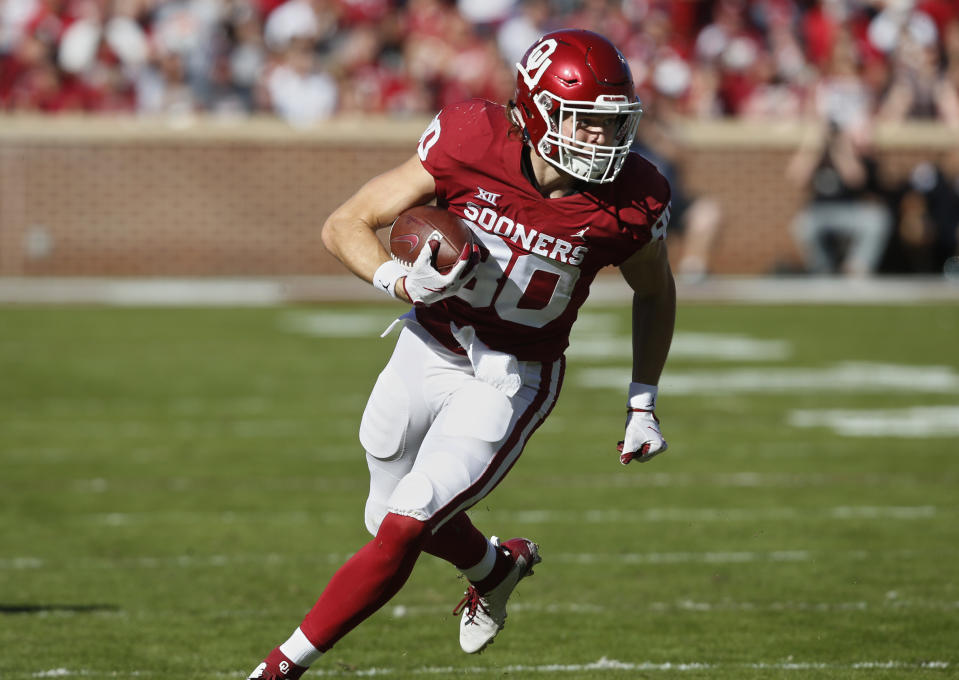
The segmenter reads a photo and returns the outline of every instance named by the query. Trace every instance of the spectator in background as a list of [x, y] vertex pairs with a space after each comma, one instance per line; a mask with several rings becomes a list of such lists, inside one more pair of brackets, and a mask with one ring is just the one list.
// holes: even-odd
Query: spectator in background
[[902, 192], [898, 236], [902, 257], [911, 273], [938, 273], [943, 271], [944, 264], [950, 257], [959, 256], [959, 176], [959, 149], [954, 149], [950, 152], [943, 152], [936, 161], [924, 161], [914, 167]]
[[424, 85], [411, 76], [405, 62], [395, 44], [389, 44], [392, 39], [391, 32], [380, 31], [376, 24], [368, 23], [353, 29], [345, 40], [341, 41], [336, 49], [334, 57], [340, 92], [339, 113], [371, 113], [400, 115], [433, 113], [427, 108], [430, 98]]
[[520, 61], [529, 45], [533, 44], [538, 38], [551, 30], [551, 11], [549, 0], [520, 0], [514, 7], [514, 13], [499, 26], [496, 37], [500, 53], [507, 64], [512, 65]]
[[339, 8], [330, 0], [291, 0], [275, 8], [267, 17], [264, 27], [264, 39], [270, 58], [263, 70], [257, 90], [257, 107], [274, 112], [284, 120], [295, 126], [308, 127], [335, 114], [339, 97], [339, 85], [327, 68], [331, 61], [332, 44], [337, 35]]
[[66, 85], [53, 60], [45, 54], [36, 54], [36, 60], [31, 53], [30, 61], [23, 62], [24, 68], [11, 91], [8, 101], [13, 109], [21, 111], [29, 111], [43, 113], [55, 113], [74, 110], [82, 110], [82, 97], [78, 90]]
[[79, 95], [62, 76], [56, 64], [55, 57], [58, 43], [64, 26], [59, 2], [52, 0], [47, 3], [33, 3], [19, 2], [4, 6], [0, 15], [6, 23], [0, 31], [4, 39], [5, 53], [0, 64], [0, 101], [5, 109], [51, 113], [82, 108]]
[[437, 95], [437, 103], [440, 108], [468, 98], [477, 97], [494, 101], [508, 101], [513, 92], [514, 69], [506, 65], [501, 56], [493, 34], [485, 32], [477, 33], [472, 30], [470, 24], [459, 14], [454, 12], [448, 16], [446, 40], [450, 55], [442, 71], [442, 78]]
[[955, 89], [959, 90], [959, 10], [957, 10], [957, 16], [951, 19], [945, 26], [943, 32], [943, 51], [946, 64], [944, 71], [945, 78]]
[[697, 196], [688, 192], [683, 174], [683, 141], [673, 119], [674, 102], [667, 92], [680, 93], [675, 89], [664, 91], [665, 86], [674, 87], [670, 81], [675, 73], [654, 74], [654, 82], [661, 82], [663, 87], [647, 95], [643, 100], [644, 114], [633, 150], [652, 162], [668, 181], [671, 188], [671, 228], [668, 234], [670, 253], [677, 253], [676, 279], [688, 283], [700, 283], [708, 276], [710, 259], [722, 220], [722, 210], [718, 200], [708, 195]]
[[216, 0], [166, 0], [155, 4], [151, 14], [151, 39], [157, 51], [163, 58], [178, 61], [180, 71], [174, 70], [168, 71], [181, 77], [175, 84], [174, 90], [183, 88], [182, 103], [184, 107], [188, 105], [194, 110], [202, 109], [202, 103], [208, 99], [208, 91], [213, 64], [213, 52], [211, 47], [220, 24], [222, 4]]
[[798, 32], [800, 41], [805, 47], [805, 54], [808, 60], [817, 68], [821, 68], [829, 59], [836, 41], [837, 33], [840, 27], [848, 18], [842, 15], [847, 11], [844, 3], [813, 0], [802, 14], [798, 22]]
[[421, 83], [430, 93], [431, 101], [441, 91], [445, 72], [444, 66], [453, 58], [454, 46], [450, 44], [446, 30], [456, 11], [441, 0], [409, 0], [403, 20], [406, 38], [402, 45], [402, 58], [412, 78]]
[[337, 111], [338, 85], [334, 78], [321, 67], [311, 39], [298, 37], [290, 40], [276, 63], [265, 72], [264, 83], [265, 104], [290, 124], [300, 127], [308, 127], [321, 120], [331, 117]]
[[182, 56], [176, 52], [161, 51], [138, 74], [136, 82], [136, 91], [137, 109], [140, 113], [154, 115], [189, 116], [196, 112], [198, 105], [187, 78], [186, 68]]
[[770, 3], [762, 13], [763, 30], [768, 46], [768, 51], [760, 53], [752, 70], [754, 81], [740, 108], [740, 115], [751, 120], [795, 120], [801, 116], [804, 102], [803, 96], [812, 77], [812, 70], [807, 61], [797, 33], [793, 29], [794, 15], [789, 5]]
[[892, 223], [872, 146], [872, 128], [869, 121], [858, 118], [854, 121], [838, 121], [833, 119], [817, 130], [811, 142], [802, 144], [787, 166], [787, 179], [797, 186], [807, 189], [810, 195], [809, 201], [796, 217], [792, 226], [807, 271], [814, 274], [839, 273], [850, 276], [866, 276], [876, 273], [889, 238]]
[[264, 29], [258, 9], [250, 2], [235, 2], [226, 7], [215, 35], [212, 72], [207, 97], [203, 103], [204, 108], [216, 114], [236, 115], [254, 112], [256, 105], [256, 88], [266, 66], [267, 52], [263, 36]]
[[715, 70], [719, 101], [723, 115], [739, 115], [748, 99], [763, 76], [762, 60], [764, 56], [761, 36], [749, 22], [747, 14], [747, 3], [742, 0], [718, 0], [713, 9], [713, 20], [698, 33], [695, 44], [695, 53], [699, 63]]
[[[886, 19], [892, 25], [887, 28], [873, 28], [875, 34], [890, 33], [888, 46], [892, 54], [892, 72], [891, 81], [878, 110], [879, 120], [883, 122], [901, 122], [907, 119], [938, 119], [952, 127], [959, 127], [959, 91], [949, 76], [948, 53], [940, 49], [936, 24], [925, 13], [915, 12], [906, 16]], [[887, 9], [873, 23], [871, 28], [879, 24], [882, 16], [891, 11]]]
[[212, 66], [211, 54], [208, 48], [212, 40], [219, 16], [213, 3], [180, 1], [160, 3], [148, 11], [150, 55], [145, 62], [131, 71], [135, 86], [137, 111], [144, 114], [186, 117], [202, 110]]
[[630, 24], [623, 10], [624, 3], [620, 0], [579, 0], [576, 10], [563, 19], [563, 25], [573, 28], [598, 31], [605, 35], [618, 44], [625, 44], [634, 28]]
[[455, 0], [457, 13], [468, 23], [478, 28], [480, 33], [486, 35], [494, 31], [512, 14], [516, 0]]
[[[664, 62], [673, 62], [681, 73], [670, 73], [670, 81], [667, 88], [672, 93], [685, 92], [689, 85], [689, 61], [690, 48], [688, 42], [677, 36], [671, 14], [663, 8], [651, 7], [640, 9], [632, 5], [625, 5], [631, 11], [622, 15], [628, 21], [631, 30], [623, 43], [623, 53], [634, 74], [634, 79], [643, 89], [643, 96], [650, 96], [647, 92], [652, 86], [653, 72]], [[660, 85], [667, 85], [664, 80]]]
[[[38, 111], [183, 111], [242, 113], [268, 111], [300, 121], [340, 113], [422, 114], [469, 95], [500, 99], [524, 45], [547, 31], [569, 26], [601, 31], [621, 45], [640, 89], [648, 89], [660, 63], [686, 73], [687, 88], [676, 109], [699, 120], [729, 117], [769, 120], [797, 120], [815, 106], [825, 109], [864, 108], [853, 100], [861, 96], [871, 114], [879, 101], [881, 120], [892, 121], [934, 116], [959, 128], [959, 7], [954, 0], [920, 0], [905, 3], [826, 0], [720, 0], [670, 3], [648, 0], [5, 0], [0, 6], [0, 107]], [[301, 80], [309, 102], [298, 114], [284, 92], [295, 92]], [[304, 52], [288, 51], [294, 39], [308, 40], [315, 59], [307, 66]], [[842, 73], [837, 54], [855, 67]], [[332, 80], [338, 95], [330, 98]]]
[[831, 122], [841, 128], [849, 129], [864, 126], [871, 117], [875, 98], [862, 77], [862, 60], [855, 38], [847, 28], [841, 28], [838, 33], [830, 51], [829, 57], [820, 68], [821, 72], [813, 87], [810, 113], [818, 120]]
[[275, 52], [281, 52], [289, 46], [290, 42], [296, 39], [308, 40], [321, 45], [332, 39], [336, 35], [338, 18], [336, 7], [328, 0], [290, 0], [280, 4], [267, 16], [264, 27], [264, 38], [267, 48]]
[[141, 17], [146, 3], [139, 0], [115, 0], [111, 6], [112, 13], [105, 19], [103, 30], [103, 45], [98, 55], [94, 78], [103, 85], [100, 89], [100, 99], [94, 107], [96, 111], [114, 110], [132, 111], [136, 108], [134, 82], [134, 74], [144, 67], [150, 55], [151, 46], [149, 37], [144, 29]]

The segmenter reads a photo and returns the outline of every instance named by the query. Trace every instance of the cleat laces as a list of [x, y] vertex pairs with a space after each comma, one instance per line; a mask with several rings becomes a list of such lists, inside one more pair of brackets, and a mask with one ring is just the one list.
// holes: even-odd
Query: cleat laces
[[483, 602], [481, 596], [474, 586], [470, 585], [465, 593], [463, 597], [453, 610], [452, 614], [456, 616], [465, 611], [465, 621], [467, 624], [476, 625], [475, 617], [480, 610], [489, 616], [489, 611]]

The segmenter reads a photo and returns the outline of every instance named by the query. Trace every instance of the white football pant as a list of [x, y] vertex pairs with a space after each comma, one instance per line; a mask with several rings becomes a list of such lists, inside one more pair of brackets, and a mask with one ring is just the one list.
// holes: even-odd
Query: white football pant
[[448, 351], [412, 318], [407, 317], [391, 358], [379, 376], [371, 394], [360, 425], [360, 441], [366, 451], [371, 478], [365, 517], [367, 529], [374, 535], [388, 511], [431, 523], [433, 532], [455, 514], [470, 507], [491, 492], [517, 460], [530, 436], [549, 414], [558, 397], [565, 366], [563, 358], [550, 363], [516, 362], [521, 385], [514, 396], [476, 377], [469, 358]]

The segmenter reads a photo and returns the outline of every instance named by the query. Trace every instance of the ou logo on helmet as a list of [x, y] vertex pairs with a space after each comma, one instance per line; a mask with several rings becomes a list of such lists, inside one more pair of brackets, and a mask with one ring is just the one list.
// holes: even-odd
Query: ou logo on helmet
[[543, 74], [551, 63], [550, 57], [559, 45], [555, 39], [547, 39], [542, 42], [533, 48], [527, 57], [525, 66], [517, 63], [518, 70], [523, 77], [527, 87], [531, 90], [537, 85]]

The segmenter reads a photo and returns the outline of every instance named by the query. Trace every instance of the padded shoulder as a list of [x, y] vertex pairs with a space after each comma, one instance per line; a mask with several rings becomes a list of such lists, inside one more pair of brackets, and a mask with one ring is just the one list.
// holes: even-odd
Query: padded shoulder
[[628, 187], [628, 193], [636, 199], [646, 203], [651, 207], [660, 206], [665, 206], [669, 203], [671, 192], [668, 181], [652, 162], [637, 153], [633, 152], [628, 155], [620, 175], [617, 179], [617, 184]]
[[630, 153], [620, 174], [614, 183], [613, 195], [611, 199], [615, 206], [621, 230], [627, 232], [640, 247], [653, 240], [663, 239], [669, 223], [671, 191], [669, 183], [652, 162], [635, 153]]
[[[505, 136], [509, 127], [504, 106], [480, 99], [472, 99], [444, 108], [431, 124], [420, 143], [420, 157], [426, 168], [434, 175], [448, 171], [457, 165], [473, 165], [489, 157], [491, 147]], [[424, 144], [424, 139], [429, 141], [428, 146]]]

